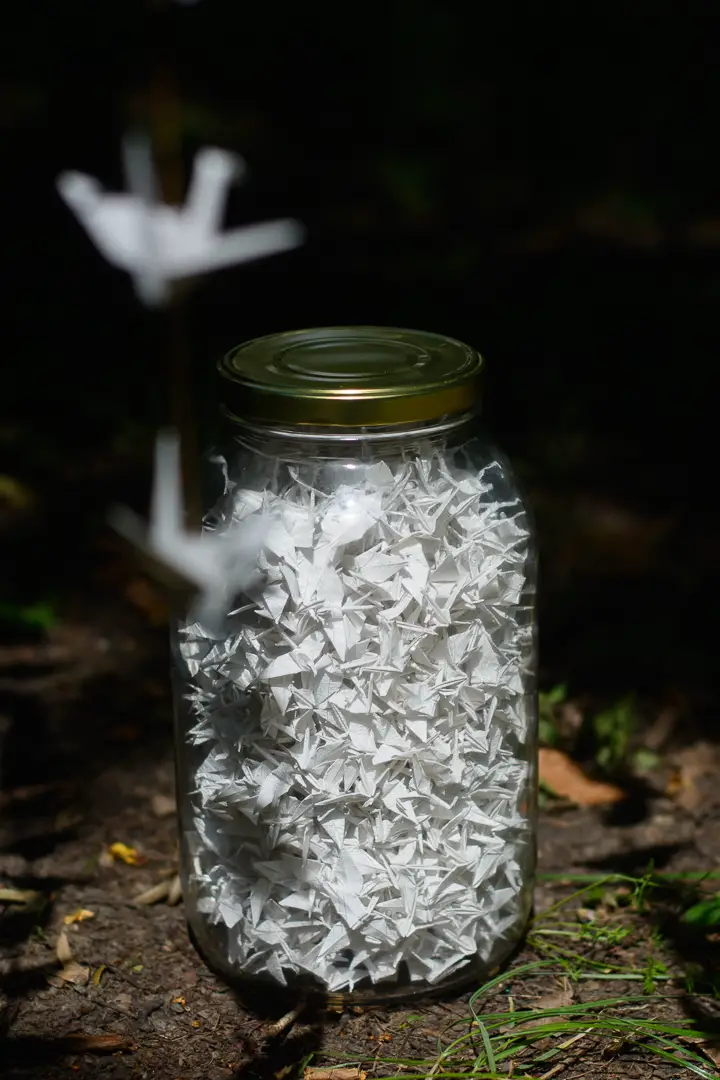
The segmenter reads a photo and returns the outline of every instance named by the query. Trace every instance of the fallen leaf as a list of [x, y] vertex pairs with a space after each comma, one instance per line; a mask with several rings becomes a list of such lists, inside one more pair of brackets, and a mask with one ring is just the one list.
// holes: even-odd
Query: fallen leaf
[[66, 1053], [82, 1053], [86, 1052], [105, 1053], [114, 1053], [119, 1051], [132, 1049], [132, 1042], [129, 1037], [118, 1034], [88, 1035], [81, 1033], [77, 1033], [59, 1037], [59, 1042]]
[[689, 1046], [693, 1046], [699, 1050], [711, 1061], [716, 1065], [720, 1065], [720, 1040], [715, 1039], [707, 1040], [704, 1036], [694, 1037], [690, 1037], [681, 1039], [682, 1043]]
[[116, 860], [120, 860], [129, 865], [139, 865], [144, 861], [135, 848], [129, 846], [120, 842], [115, 842], [108, 847], [109, 854]]
[[59, 979], [64, 982], [68, 982], [77, 985], [85, 985], [89, 981], [90, 975], [90, 970], [89, 966], [81, 964], [71, 959], [63, 968], [59, 975]]
[[701, 1042], [700, 1047], [702, 1051], [715, 1065], [720, 1066], [720, 1043], [716, 1042], [711, 1043]]
[[367, 1072], [356, 1067], [350, 1068], [339, 1067], [321, 1068], [306, 1067], [304, 1071], [304, 1080], [366, 1080]]
[[612, 784], [593, 780], [585, 775], [581, 768], [565, 753], [556, 749], [544, 747], [539, 750], [539, 773], [541, 783], [556, 795], [567, 799], [579, 806], [587, 806], [617, 803], [625, 798], [625, 793], [618, 787]]
[[152, 797], [151, 806], [153, 813], [156, 817], [162, 818], [172, 816], [176, 811], [176, 801], [173, 797], [159, 794]]
[[574, 995], [569, 980], [565, 978], [561, 987], [555, 990], [542, 995], [529, 1004], [531, 1008], [538, 1011], [551, 1009], [564, 1008], [573, 1004]]
[[132, 994], [125, 992], [119, 994], [113, 999], [113, 1003], [116, 1008], [126, 1013], [133, 1011], [133, 999]]
[[703, 796], [698, 787], [696, 781], [702, 774], [694, 769], [682, 767], [672, 772], [665, 789], [665, 794], [684, 810], [691, 812], [696, 811], [703, 801]]
[[73, 960], [73, 954], [68, 939], [67, 932], [63, 930], [58, 937], [56, 945], [56, 956], [59, 963], [64, 966]]
[[[565, 1008], [573, 1003], [573, 993], [568, 980], [565, 977], [561, 988], [543, 994], [529, 1003], [528, 1007], [536, 1012]], [[549, 1021], [545, 1017], [528, 1017], [518, 1021], [508, 1020], [507, 1024], [503, 1025], [502, 1029], [504, 1032], [525, 1030], [544, 1026]]]
[[705, 742], [698, 742], [676, 754], [677, 767], [673, 772], [667, 784], [665, 792], [667, 796], [672, 798], [682, 809], [692, 812], [698, 809], [707, 799], [707, 778], [713, 776], [717, 771], [719, 763], [717, 749]]
[[103, 974], [106, 969], [106, 965], [100, 964], [96, 969], [93, 974], [92, 978], [92, 982], [94, 986], [99, 986]]
[[64, 916], [63, 921], [65, 925], [70, 925], [91, 919], [95, 917], [95, 913], [93, 911], [86, 909], [79, 909], [74, 912]]

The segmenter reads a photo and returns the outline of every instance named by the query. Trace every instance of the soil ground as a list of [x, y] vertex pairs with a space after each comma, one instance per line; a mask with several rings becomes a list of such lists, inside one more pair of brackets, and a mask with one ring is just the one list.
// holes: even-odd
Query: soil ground
[[[99, 595], [96, 613], [69, 620], [51, 635], [51, 645], [28, 647], [11, 670], [5, 651], [4, 693], [13, 703], [13, 723], [4, 742], [4, 773], [18, 781], [5, 793], [1, 833], [0, 884], [41, 894], [27, 903], [0, 906], [0, 986], [3, 1074], [9, 1080], [65, 1076], [197, 1080], [258, 1075], [282, 1078], [284, 1066], [299, 1067], [312, 1054], [312, 1066], [359, 1062], [370, 1075], [389, 1076], [404, 1071], [381, 1061], [386, 1056], [432, 1060], [452, 1024], [468, 1016], [468, 997], [403, 1008], [306, 1017], [274, 1040], [266, 1038], [271, 1017], [252, 1015], [206, 968], [189, 942], [181, 903], [137, 906], [132, 899], [175, 873], [176, 857], [171, 726], [164, 631]], [[683, 809], [656, 784], [620, 812], [551, 803], [541, 813], [539, 844], [540, 873], [562, 875], [563, 880], [540, 880], [535, 905], [539, 912], [572, 891], [569, 879], [578, 872], [643, 874], [650, 864], [667, 874], [720, 869], [720, 792], [705, 768], [698, 770], [702, 810]], [[693, 1012], [717, 1030], [720, 1011], [711, 995], [687, 997], [685, 972], [692, 961], [710, 983], [720, 969], [717, 941], [702, 938], [700, 963], [667, 928], [673, 925], [672, 903], [662, 902], [632, 916], [632, 942], [623, 959], [639, 972], [662, 960], [664, 1001], [652, 1005], [651, 1016], [682, 1024]], [[673, 1063], [648, 1060], [642, 1049], [622, 1048], [609, 1059], [593, 1041], [563, 1061], [564, 1076], [672, 1077], [679, 1074]], [[510, 980], [483, 1007], [494, 1009], [512, 993], [519, 1008], [546, 1001], [562, 987], [556, 974], [539, 972], [524, 980]], [[608, 996], [608, 983], [588, 978], [564, 988], [575, 1003]], [[78, 981], [65, 981], [56, 955], [57, 939], [65, 930]], [[107, 854], [114, 842], [136, 849], [141, 861], [134, 866]], [[614, 982], [612, 995], [640, 992], [637, 982]], [[66, 926], [63, 918], [83, 908], [93, 917]], [[528, 946], [513, 966], [537, 955]], [[714, 750], [700, 747], [706, 766]]]

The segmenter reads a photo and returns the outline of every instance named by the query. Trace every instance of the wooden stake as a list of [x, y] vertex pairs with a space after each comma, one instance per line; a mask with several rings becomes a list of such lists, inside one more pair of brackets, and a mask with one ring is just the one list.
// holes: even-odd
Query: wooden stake
[[[147, 103], [148, 123], [160, 192], [167, 205], [179, 205], [184, 201], [185, 189], [182, 155], [182, 102], [171, 58], [167, 53], [163, 19], [170, 7], [170, 0], [149, 0], [150, 14], [150, 58], [151, 72]], [[181, 451], [181, 464], [187, 524], [198, 528], [203, 520], [199, 479], [199, 451], [193, 387], [191, 353], [188, 341], [185, 304], [186, 286], [185, 282], [173, 284], [169, 303], [165, 312], [170, 391], [170, 415], [172, 426], [179, 432]]]

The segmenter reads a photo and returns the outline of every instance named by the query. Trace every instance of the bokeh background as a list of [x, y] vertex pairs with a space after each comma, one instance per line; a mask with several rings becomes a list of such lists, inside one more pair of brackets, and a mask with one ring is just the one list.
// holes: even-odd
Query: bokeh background
[[633, 694], [652, 711], [680, 698], [693, 724], [714, 733], [718, 579], [716, 339], [720, 276], [717, 18], [706, 4], [631, 6], [568, 16], [528, 8], [419, 0], [357, 7], [245, 5], [233, 0], [202, 0], [196, 5], [70, 1], [17, 6], [3, 31], [0, 89], [3, 355], [0, 493], [1, 622], [4, 643], [39, 643], [64, 619], [125, 603], [158, 616], [134, 570], [120, 564], [104, 522], [108, 506], [120, 500], [146, 512], [153, 434], [169, 417], [168, 337], [165, 321], [139, 307], [126, 276], [106, 265], [55, 193], [54, 180], [63, 169], [80, 169], [116, 191], [122, 184], [119, 138], [131, 126], [150, 122], [161, 137], [178, 120], [182, 154], [164, 161], [170, 182], [179, 186], [199, 145], [232, 147], [248, 161], [250, 178], [231, 195], [228, 225], [291, 214], [306, 223], [309, 241], [296, 253], [203, 278], [186, 299], [185, 322], [202, 422], [213, 408], [213, 364], [227, 348], [256, 335], [303, 326], [354, 323], [402, 325], [450, 334], [479, 348], [487, 360], [485, 422], [516, 465], [538, 519], [542, 556], [542, 682], [546, 689], [561, 683], [602, 703]]

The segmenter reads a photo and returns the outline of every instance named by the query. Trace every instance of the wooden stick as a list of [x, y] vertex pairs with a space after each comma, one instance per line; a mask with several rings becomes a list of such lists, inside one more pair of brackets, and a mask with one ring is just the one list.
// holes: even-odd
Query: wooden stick
[[[157, 175], [162, 198], [169, 206], [183, 203], [185, 183], [182, 156], [182, 102], [171, 58], [167, 54], [163, 19], [170, 7], [170, 0], [149, 0], [151, 29], [150, 52], [151, 75], [147, 102], [150, 133]], [[192, 362], [188, 339], [185, 314], [186, 283], [174, 283], [165, 316], [169, 370], [171, 423], [179, 433], [181, 450], [181, 464], [187, 524], [199, 528], [202, 518], [199, 476], [199, 456], [192, 373]]]

